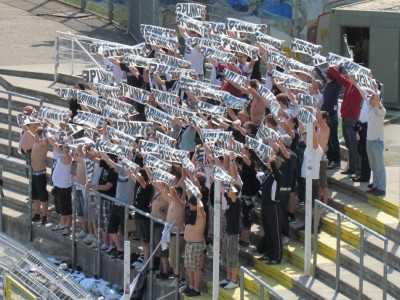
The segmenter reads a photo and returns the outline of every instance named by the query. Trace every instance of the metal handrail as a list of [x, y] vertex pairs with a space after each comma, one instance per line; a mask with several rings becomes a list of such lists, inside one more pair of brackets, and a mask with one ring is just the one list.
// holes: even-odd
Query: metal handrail
[[259, 278], [246, 268], [242, 266], [240, 268], [240, 300], [244, 300], [244, 288], [245, 290], [244, 283], [244, 277], [245, 273], [258, 282], [260, 287], [260, 299], [264, 300], [264, 293], [265, 289], [272, 295], [276, 298], [280, 300], [285, 300], [286, 298], [276, 291], [269, 285]]
[[[134, 211], [136, 215], [137, 213], [150, 219], [150, 253], [154, 252], [153, 251], [153, 242], [154, 222], [158, 223], [164, 226], [167, 224], [176, 230], [176, 244], [179, 245], [180, 234], [180, 230], [178, 226], [173, 225], [135, 207], [135, 206], [127, 204], [115, 198], [101, 193], [96, 190], [91, 189], [90, 192], [96, 195], [97, 199], [97, 204], [99, 208], [100, 205], [103, 198], [110, 201], [117, 205], [125, 207], [125, 216], [127, 213], [127, 211]], [[151, 258], [150, 263], [150, 285], [149, 299], [153, 299], [153, 261]], [[97, 249], [97, 260], [96, 267], [97, 275], [100, 276], [100, 253], [101, 255], [100, 246]], [[179, 299], [179, 281], [176, 281], [175, 284], [174, 291], [168, 294], [169, 295], [175, 294], [175, 299]], [[80, 184], [76, 182], [73, 182], [73, 188], [72, 195], [75, 195], [74, 191], [78, 187], [83, 190], [86, 190], [85, 186]], [[76, 244], [74, 241], [72, 244], [72, 254], [73, 266], [75, 263]], [[177, 245], [176, 250], [176, 269], [179, 273], [179, 248]], [[99, 213], [97, 222], [98, 228], [98, 240], [100, 237], [100, 231], [101, 213]], [[72, 237], [74, 238], [75, 229], [76, 223], [76, 218], [73, 218], [72, 229]], [[75, 210], [74, 199], [72, 199], [72, 203], [73, 215], [75, 215]], [[125, 230], [124, 235], [124, 241], [127, 240], [127, 233]], [[167, 295], [164, 295], [160, 298], [163, 298]]]
[[[365, 232], [370, 233], [384, 242], [383, 267], [383, 280], [382, 285], [383, 295], [383, 299], [386, 300], [387, 296], [387, 283], [388, 261], [388, 239], [380, 234], [331, 207], [318, 200], [315, 200], [314, 211], [314, 226], [313, 230], [317, 233], [318, 219], [318, 214], [319, 206], [336, 214], [337, 220], [337, 228], [336, 237], [337, 241], [336, 250], [336, 276], [335, 288], [337, 292], [339, 290], [340, 272], [340, 256], [341, 252], [340, 248], [341, 236], [341, 230], [342, 220], [345, 220], [360, 228], [360, 259], [359, 278], [358, 299], [362, 299], [363, 297], [364, 268], [364, 256], [365, 252], [364, 248]], [[313, 240], [313, 264], [314, 276], [316, 276], [317, 260], [317, 250], [318, 242], [317, 244], [318, 235], [314, 233]]]
[[43, 98], [39, 98], [25, 95], [19, 93], [7, 91], [0, 91], [0, 93], [3, 93], [8, 95], [8, 145], [8, 154], [9, 158], [11, 156], [12, 140], [12, 120], [11, 122], [12, 114], [12, 96], [20, 97], [26, 99], [38, 101], [40, 108], [43, 104]]

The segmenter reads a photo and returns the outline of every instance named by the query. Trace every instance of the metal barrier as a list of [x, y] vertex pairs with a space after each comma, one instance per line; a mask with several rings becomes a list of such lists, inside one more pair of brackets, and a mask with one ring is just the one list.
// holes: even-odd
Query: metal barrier
[[[320, 207], [335, 213], [337, 217], [337, 227], [336, 236], [337, 240], [336, 249], [336, 276], [335, 287], [336, 291], [339, 291], [340, 272], [340, 260], [341, 249], [340, 245], [341, 239], [341, 223], [343, 219], [357, 226], [360, 230], [360, 259], [359, 278], [358, 299], [362, 299], [363, 297], [364, 268], [364, 246], [365, 232], [370, 233], [384, 242], [383, 267], [383, 278], [382, 287], [384, 300], [387, 298], [387, 283], [388, 261], [388, 239], [376, 232], [336, 210], [318, 200], [315, 200], [313, 227], [314, 232], [317, 232], [318, 220], [318, 211]], [[314, 233], [313, 240], [313, 266], [314, 276], [316, 276], [317, 260], [317, 243], [318, 235]]]
[[41, 107], [43, 103], [43, 98], [41, 98], [33, 97], [13, 92], [7, 91], [0, 91], [0, 93], [7, 94], [8, 96], [8, 146], [8, 154], [9, 158], [11, 156], [12, 140], [12, 129], [11, 131], [12, 123], [12, 98], [13, 96], [20, 97], [25, 99], [37, 101], [39, 102], [39, 106]]
[[[101, 212], [101, 203], [104, 199], [110, 201], [115, 205], [122, 206], [125, 208], [125, 216], [128, 216], [129, 212], [132, 211], [143, 216], [150, 219], [150, 253], [153, 253], [154, 247], [153, 242], [154, 222], [158, 223], [164, 226], [168, 223], [148, 213], [136, 208], [135, 206], [129, 205], [114, 198], [101, 193], [95, 190], [90, 190], [90, 193], [94, 194], [97, 199], [97, 229], [98, 227], [97, 239], [100, 240], [101, 222], [102, 213]], [[74, 266], [76, 263], [76, 245], [75, 241], [76, 218], [72, 217], [72, 237], [74, 240], [72, 244], [72, 262]], [[77, 186], [84, 191], [86, 187], [75, 182], [73, 183], [72, 194], [73, 197], [72, 202], [72, 216], [76, 215], [75, 201], [74, 197]], [[153, 260], [151, 255], [150, 260], [150, 281], [149, 300], [153, 300]], [[100, 247], [97, 247], [96, 268], [97, 276], [100, 277], [101, 271], [101, 254]], [[166, 294], [159, 298], [160, 299], [167, 297], [175, 293], [175, 299], [179, 299], [179, 281], [176, 280], [173, 292]], [[176, 243], [179, 244], [180, 232], [178, 227], [172, 225], [170, 226], [176, 230]], [[124, 241], [128, 240], [128, 235], [127, 231], [124, 231]], [[176, 269], [179, 273], [179, 259], [176, 259]], [[181, 253], [179, 253], [179, 247], [176, 247], [176, 257], [178, 258]]]
[[260, 299], [264, 300], [265, 289], [272, 295], [276, 298], [280, 300], [285, 300], [286, 298], [276, 291], [269, 285], [263, 281], [246, 268], [242, 266], [240, 268], [240, 300], [244, 300], [244, 288], [245, 290], [244, 283], [244, 278], [245, 274], [249, 275], [250, 277], [258, 282], [260, 287]]

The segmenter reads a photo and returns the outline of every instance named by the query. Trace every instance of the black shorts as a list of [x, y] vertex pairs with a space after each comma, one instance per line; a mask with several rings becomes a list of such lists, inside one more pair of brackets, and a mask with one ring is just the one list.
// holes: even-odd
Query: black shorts
[[136, 218], [136, 229], [141, 242], [145, 243], [149, 243], [150, 241], [150, 220], [147, 218]]
[[32, 187], [31, 196], [32, 200], [39, 200], [42, 202], [46, 202], [48, 201], [47, 180], [47, 175], [45, 171], [43, 172], [45, 173], [38, 175], [32, 175]]
[[122, 236], [124, 233], [124, 229], [125, 211], [124, 206], [120, 206], [114, 205], [111, 212], [109, 219], [107, 230], [108, 233], [113, 234], [118, 233], [119, 226], [121, 226], [121, 232]]
[[64, 188], [54, 187], [54, 192], [53, 192], [55, 200], [55, 205], [58, 211], [56, 212], [64, 216], [72, 215], [72, 196], [71, 198], [72, 187], [66, 188]]

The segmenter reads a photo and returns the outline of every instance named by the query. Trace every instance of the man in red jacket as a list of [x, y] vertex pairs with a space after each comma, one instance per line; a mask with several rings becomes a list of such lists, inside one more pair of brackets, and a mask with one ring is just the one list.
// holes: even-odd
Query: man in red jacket
[[343, 174], [350, 175], [360, 170], [361, 161], [358, 152], [358, 145], [356, 127], [360, 112], [360, 109], [363, 98], [357, 87], [354, 84], [354, 75], [349, 75], [349, 79], [345, 78], [335, 67], [330, 67], [326, 73], [337, 79], [345, 88], [345, 90], [341, 107], [342, 130], [346, 146], [349, 151], [349, 159], [347, 171], [340, 172]]

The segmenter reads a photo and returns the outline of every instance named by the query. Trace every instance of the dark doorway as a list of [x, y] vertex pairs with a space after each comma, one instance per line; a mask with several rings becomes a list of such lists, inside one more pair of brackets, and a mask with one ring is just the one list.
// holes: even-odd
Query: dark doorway
[[[369, 66], [369, 49], [370, 35], [369, 28], [361, 27], [342, 27], [342, 35], [347, 33], [347, 40], [351, 50], [353, 51], [353, 55], [354, 61], [368, 68]], [[343, 48], [343, 40], [342, 42], [342, 50]]]

